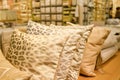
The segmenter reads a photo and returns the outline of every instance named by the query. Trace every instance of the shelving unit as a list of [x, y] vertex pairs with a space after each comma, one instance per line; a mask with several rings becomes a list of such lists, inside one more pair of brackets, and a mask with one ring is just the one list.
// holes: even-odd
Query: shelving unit
[[95, 19], [93, 20], [97, 21], [101, 21], [105, 20], [105, 9], [106, 11], [105, 5], [105, 1], [99, 0], [100, 1], [96, 0], [94, 1], [95, 3], [95, 18], [94, 16]]
[[93, 17], [95, 22], [99, 23], [100, 24], [105, 24], [106, 20], [109, 18], [110, 14], [110, 8], [112, 7], [111, 3], [112, 5], [112, 0], [101, 0], [97, 1], [99, 0], [94, 0], [94, 2], [95, 8], [93, 14], [95, 15]]
[[93, 14], [95, 7], [94, 9], [95, 4], [94, 6], [94, 1], [92, 0], [86, 0], [84, 3], [84, 10], [83, 15], [84, 13], [83, 25], [85, 25], [92, 24], [94, 20], [93, 18], [94, 14]]
[[18, 20], [20, 23], [26, 23], [30, 18], [31, 20], [31, 15], [32, 17], [31, 12], [31, 0], [16, 0], [15, 2], [14, 0], [13, 6], [13, 10], [15, 10], [17, 12]]
[[35, 21], [40, 22], [40, 0], [32, 0], [31, 4], [32, 3], [31, 5], [32, 7], [31, 11], [32, 10], [31, 12], [32, 16], [32, 20]]
[[63, 0], [63, 23], [65, 26], [66, 22], [78, 23], [77, 22], [75, 17], [75, 13], [76, 3], [77, 3], [76, 0]]
[[41, 8], [41, 15], [40, 13], [41, 19], [41, 23], [49, 25], [50, 24], [55, 24], [62, 25], [62, 0], [41, 0], [40, 4], [41, 2], [40, 10]]
[[39, 22], [43, 23], [41, 24], [51, 25], [49, 24], [61, 25], [65, 25], [67, 21], [68, 23], [68, 21], [71, 22], [76, 22], [74, 21], [75, 17], [74, 18], [75, 11], [76, 3], [75, 1], [77, 0], [32, 0], [32, 5], [35, 5], [33, 6], [32, 7], [32, 20]]
[[8, 0], [10, 1], [4, 0], [0, 0], [0, 23], [2, 23], [6, 26], [4, 27], [10, 27], [14, 24], [16, 23], [17, 17], [16, 11], [12, 10], [12, 6], [13, 0]]
[[20, 3], [20, 13], [22, 14], [20, 14], [22, 21], [23, 22], [27, 22], [30, 18], [31, 20], [31, 15], [32, 17], [31, 12], [31, 0], [21, 0]]
[[[10, 9], [16, 11], [17, 15], [17, 22], [20, 23], [27, 23], [28, 21], [28, 20], [32, 19], [33, 21], [40, 22], [43, 24], [50, 25], [48, 24], [62, 25], [66, 25], [66, 22], [70, 22], [77, 23], [75, 16], [76, 1], [78, 0], [13, 0], [12, 4], [9, 4], [13, 7]], [[11, 3], [10, 1], [9, 3]]]

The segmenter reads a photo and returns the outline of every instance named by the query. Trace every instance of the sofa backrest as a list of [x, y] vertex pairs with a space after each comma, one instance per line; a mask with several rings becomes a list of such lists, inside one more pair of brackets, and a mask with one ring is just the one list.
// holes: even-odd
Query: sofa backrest
[[24, 27], [16, 27], [14, 28], [6, 28], [1, 30], [0, 33], [0, 47], [4, 55], [5, 55], [8, 50], [9, 44], [10, 46], [11, 35], [14, 30], [14, 29], [18, 29], [23, 32], [26, 32], [26, 30], [28, 28]]

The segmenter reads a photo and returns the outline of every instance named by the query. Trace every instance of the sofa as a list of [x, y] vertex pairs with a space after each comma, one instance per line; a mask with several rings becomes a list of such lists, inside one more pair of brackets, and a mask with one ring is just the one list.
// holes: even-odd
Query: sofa
[[[120, 48], [119, 44], [120, 42], [119, 38], [120, 38], [119, 32], [119, 28], [109, 27], [108, 27], [111, 31], [111, 32], [108, 37], [105, 41], [103, 45], [101, 53], [102, 59], [103, 60], [102, 63], [104, 63], [113, 56], [115, 55], [115, 54]], [[118, 35], [115, 34], [119, 33], [118, 34]]]
[[[3, 57], [7, 55], [5, 54], [8, 49], [10, 42], [9, 44], [10, 38], [9, 34], [10, 35], [14, 29], [12, 28], [7, 28], [5, 29], [1, 29], [0, 33], [1, 53], [0, 64], [2, 64], [0, 67], [1, 68], [2, 68], [1, 72], [0, 74], [1, 74], [0, 78], [1, 78], [0, 80], [39, 80], [35, 75], [31, 74], [27, 73], [29, 72], [19, 70], [19, 68], [18, 68], [15, 66], [14, 66], [5, 59], [7, 58]], [[101, 51], [101, 55], [100, 53], [101, 56], [100, 56], [102, 59], [102, 63], [104, 63], [112, 57], [118, 50], [118, 48], [117, 43], [118, 43], [117, 39], [112, 32], [111, 32], [109, 36], [107, 38], [105, 42], [102, 47], [102, 50], [100, 47]], [[26, 32], [26, 27], [14, 27], [16, 28], [23, 32]], [[113, 45], [108, 46], [109, 43], [107, 42], [110, 41], [112, 41], [108, 39], [111, 39], [111, 36], [113, 40], [114, 37], [115, 41], [114, 40]], [[100, 61], [100, 64], [98, 61], [99, 65], [102, 65]], [[15, 76], [12, 76], [9, 74], [13, 73], [11, 74]], [[45, 79], [43, 78], [43, 80], [47, 80]], [[111, 43], [113, 42], [109, 42]], [[58, 80], [57, 78], [56, 80]], [[7, 41], [4, 41], [5, 40]], [[84, 54], [83, 55], [84, 57]]]

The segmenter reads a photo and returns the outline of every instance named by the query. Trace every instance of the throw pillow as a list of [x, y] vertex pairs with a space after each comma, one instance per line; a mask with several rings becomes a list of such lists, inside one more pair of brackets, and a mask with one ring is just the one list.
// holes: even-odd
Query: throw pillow
[[[12, 32], [15, 30], [11, 28], [5, 28], [7, 29], [3, 29], [1, 35], [1, 42], [2, 46], [1, 47], [3, 54], [3, 55], [7, 55], [6, 54], [8, 50], [8, 46], [9, 47], [12, 33]], [[17, 28], [18, 29], [23, 32], [26, 32], [26, 27], [15, 27], [16, 30]]]
[[82, 60], [81, 66], [80, 73], [87, 76], [96, 76], [96, 73], [95, 75], [94, 70], [96, 62], [97, 57], [99, 54], [101, 50], [102, 46], [102, 45], [109, 34], [110, 32], [111, 31], [107, 29], [102, 27], [94, 27], [88, 39], [84, 53]]
[[[0, 80], [36, 80], [36, 77], [31, 74], [28, 73], [24, 71], [21, 71], [13, 66], [13, 65], [10, 64], [9, 61], [7, 61], [1, 51], [0, 49]], [[17, 74], [16, 75], [16, 73], [17, 73]], [[12, 75], [12, 76], [11, 77], [11, 75]], [[13, 75], [14, 75], [14, 76], [13, 77]]]
[[[59, 63], [56, 73], [55, 78], [56, 80], [60, 79], [67, 80], [76, 80], [78, 79], [80, 66], [81, 60], [81, 56], [85, 48], [85, 44], [87, 39], [89, 35], [91, 30], [92, 30], [93, 25], [87, 26], [77, 26], [79, 25], [73, 26], [59, 26], [51, 25], [50, 27], [46, 26], [46, 27], [41, 26], [41, 24], [31, 21], [30, 22], [29, 20], [28, 25], [27, 33], [32, 34], [36, 34], [49, 35], [60, 34], [62, 35], [69, 34], [71, 35], [77, 32], [78, 33], [79, 33], [78, 35], [74, 35], [69, 38], [65, 46], [64, 46], [65, 48], [69, 54], [65, 54], [66, 52], [64, 53], [63, 54], [60, 59], [59, 62]], [[78, 49], [76, 49], [71, 45], [76, 44], [77, 48]], [[70, 54], [72, 55], [73, 53], [73, 57], [70, 56]], [[80, 38], [77, 40], [76, 42], [76, 38]]]
[[54, 80], [54, 76], [58, 63], [59, 57], [65, 49], [64, 50], [64, 46], [66, 42], [69, 37], [69, 35], [48, 35], [32, 35], [20, 32], [21, 31], [15, 30], [12, 35], [11, 38], [10, 46], [8, 51], [6, 55], [6, 57], [15, 67], [20, 69], [21, 70], [28, 71], [28, 72], [33, 74], [37, 76], [41, 80], [41, 79], [48, 80]]
[[102, 49], [108, 48], [113, 46], [117, 44], [117, 39], [115, 35], [111, 33], [110, 33], [106, 40], [105, 41], [102, 47]]

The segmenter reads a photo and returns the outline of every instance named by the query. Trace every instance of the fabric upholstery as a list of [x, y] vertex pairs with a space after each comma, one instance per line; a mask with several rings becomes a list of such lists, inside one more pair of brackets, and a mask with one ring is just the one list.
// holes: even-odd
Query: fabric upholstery
[[101, 50], [102, 46], [102, 44], [103, 44], [105, 39], [106, 39], [110, 32], [108, 29], [101, 27], [94, 27], [88, 39], [84, 53], [82, 60], [81, 66], [80, 73], [87, 76], [96, 76], [96, 74], [94, 72], [96, 61], [97, 57], [99, 54]]
[[108, 48], [113, 46], [117, 44], [118, 43], [117, 40], [116, 36], [113, 34], [111, 32], [103, 44], [102, 49]]
[[115, 55], [118, 50], [118, 47], [114, 45], [115, 46], [112, 46], [108, 48], [102, 50], [101, 53], [102, 63], [104, 63], [109, 60], [109, 59]]
[[13, 65], [21, 70], [24, 70], [29, 72], [39, 77], [39, 79], [49, 80], [53, 80], [54, 79], [54, 75], [56, 70], [56, 66], [57, 67], [60, 54], [64, 51], [64, 45], [69, 37], [69, 35], [48, 35], [50, 36], [44, 35], [45, 36], [41, 35], [32, 35], [20, 32], [20, 31], [15, 30], [12, 35], [11, 40], [10, 47], [7, 53], [6, 57]]
[[[9, 44], [10, 46], [11, 35], [14, 30], [13, 28], [5, 28], [7, 29], [2, 29], [1, 33], [0, 34], [1, 34], [0, 39], [1, 37], [0, 41], [1, 39], [0, 43], [1, 41], [1, 48], [4, 55], [6, 55], [6, 53], [8, 50]], [[26, 32], [26, 29], [28, 28], [24, 27], [17, 27], [14, 29], [18, 29], [23, 32]]]
[[2, 51], [5, 56], [8, 50], [9, 44], [10, 46], [11, 35], [13, 31], [12, 27], [11, 29], [7, 29], [3, 31], [1, 35], [3, 36], [1, 36], [2, 42]]
[[0, 49], [0, 80], [36, 80], [35, 77], [32, 76], [32, 74], [28, 74], [27, 72], [21, 71], [13, 66], [13, 65], [10, 64], [9, 61], [7, 61], [1, 51]]
[[[49, 27], [44, 25], [44, 26], [38, 23], [31, 21], [29, 21], [28, 24], [27, 33], [32, 34], [40, 35], [38, 34], [47, 35], [61, 34], [62, 35], [69, 34], [71, 35], [77, 32], [80, 34], [71, 36], [70, 37], [66, 43], [66, 46], [65, 44], [64, 49], [66, 49], [67, 54], [63, 53], [63, 54], [60, 59], [59, 62], [59, 64], [56, 72], [55, 79], [56, 80], [62, 79], [65, 80], [76, 80], [78, 79], [80, 66], [81, 60], [81, 56], [85, 48], [85, 44], [88, 37], [93, 27], [93, 25], [87, 26], [79, 26], [77, 25], [76, 27], [74, 26], [75, 27], [71, 26], [58, 26], [52, 25]], [[78, 47], [73, 46], [75, 45]], [[75, 40], [78, 39], [77, 41]], [[71, 57], [72, 56], [74, 57]]]

